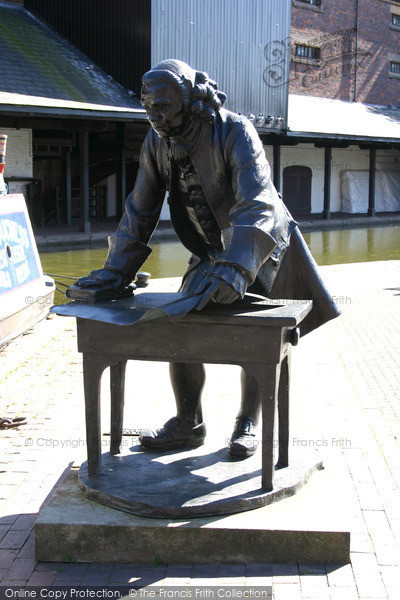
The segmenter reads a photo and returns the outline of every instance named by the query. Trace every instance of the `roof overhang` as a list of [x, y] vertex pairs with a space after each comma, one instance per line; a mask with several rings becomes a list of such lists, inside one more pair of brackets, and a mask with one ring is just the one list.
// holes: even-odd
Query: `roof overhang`
[[365, 136], [349, 136], [338, 134], [318, 134], [314, 132], [305, 132], [287, 131], [286, 136], [292, 139], [296, 138], [300, 142], [301, 140], [308, 141], [318, 141], [316, 140], [326, 141], [328, 145], [334, 145], [338, 140], [343, 141], [347, 141], [351, 144], [363, 144], [367, 145], [369, 144], [374, 145], [378, 143], [391, 145], [395, 144], [400, 146], [400, 138], [388, 138]]
[[130, 121], [134, 120], [143, 121], [147, 118], [144, 109], [137, 109], [125, 107], [117, 107], [113, 106], [70, 101], [57, 99], [6, 93], [0, 92], [0, 115], [9, 116], [26, 117], [30, 118], [35, 117], [57, 118], [94, 119], [107, 120]]
[[287, 137], [307, 140], [316, 139], [331, 141], [340, 140], [366, 144], [371, 143], [400, 144], [400, 109], [355, 103], [308, 96], [300, 96], [289, 94], [289, 112]]

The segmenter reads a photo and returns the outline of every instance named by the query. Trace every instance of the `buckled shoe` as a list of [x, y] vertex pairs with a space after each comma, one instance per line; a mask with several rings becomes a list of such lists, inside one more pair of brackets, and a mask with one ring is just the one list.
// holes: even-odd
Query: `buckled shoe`
[[194, 448], [203, 445], [206, 433], [205, 423], [196, 426], [192, 426], [184, 423], [177, 417], [173, 417], [166, 422], [160, 429], [155, 430], [143, 431], [139, 438], [139, 442], [143, 448], [159, 451], [188, 448]]
[[228, 446], [228, 452], [231, 457], [238, 458], [246, 458], [252, 455], [256, 452], [259, 442], [256, 436], [256, 431], [257, 423], [252, 419], [248, 417], [238, 417], [235, 423], [235, 427]]

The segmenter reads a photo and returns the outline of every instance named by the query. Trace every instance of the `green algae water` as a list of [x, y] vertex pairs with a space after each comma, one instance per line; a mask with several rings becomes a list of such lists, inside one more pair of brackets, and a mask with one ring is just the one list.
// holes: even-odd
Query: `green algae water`
[[350, 263], [392, 260], [400, 260], [400, 226], [379, 226], [381, 227], [362, 228], [322, 231], [315, 231], [303, 234], [306, 241], [318, 265], [326, 265]]
[[[400, 260], [400, 226], [384, 226], [372, 228], [362, 228], [324, 231], [314, 231], [303, 235], [318, 265], [326, 265], [359, 262], [394, 260]], [[92, 270], [103, 266], [107, 253], [106, 247], [96, 248], [84, 248], [51, 252], [40, 252], [43, 269], [45, 273], [74, 277], [84, 276]], [[151, 273], [152, 278], [171, 277], [177, 277], [183, 274], [190, 254], [179, 241], [160, 240], [151, 244], [153, 252], [141, 269]], [[57, 293], [55, 303], [62, 303], [66, 300], [62, 294]], [[63, 283], [71, 283], [70, 280], [62, 279]]]
[[[87, 246], [71, 250], [67, 249], [58, 251], [43, 252], [39, 251], [43, 270], [44, 272], [52, 275], [57, 282], [71, 285], [73, 281], [59, 277], [66, 276], [76, 278], [89, 274], [91, 270], [101, 268], [107, 258], [107, 245], [103, 247], [89, 248]], [[184, 273], [190, 254], [179, 241], [161, 240], [163, 241], [151, 243], [152, 253], [140, 270], [150, 272], [152, 278], [177, 277]], [[61, 304], [66, 302], [65, 296], [57, 290], [55, 296], [55, 304]], [[57, 285], [64, 291], [65, 287]]]

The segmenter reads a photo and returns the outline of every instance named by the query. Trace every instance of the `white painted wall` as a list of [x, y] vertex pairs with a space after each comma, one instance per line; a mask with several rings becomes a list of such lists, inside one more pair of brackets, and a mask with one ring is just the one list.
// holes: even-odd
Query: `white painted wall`
[[107, 186], [106, 216], [109, 217], [115, 216], [117, 211], [116, 210], [116, 175], [114, 174], [108, 177], [107, 177], [105, 181]]
[[[297, 165], [311, 168], [312, 172], [311, 201], [311, 212], [322, 212], [323, 208], [324, 166], [324, 150], [320, 148], [316, 148], [311, 144], [299, 144], [296, 146], [281, 146], [281, 167], [280, 171], [281, 185], [281, 189], [283, 184], [283, 172], [284, 168]], [[273, 171], [273, 150], [272, 146], [265, 146], [266, 156]]]
[[[117, 175], [113, 174], [100, 183], [100, 185], [107, 185], [107, 217], [111, 217], [116, 215], [116, 176]], [[170, 220], [170, 214], [169, 207], [167, 201], [168, 192], [167, 192], [162, 209], [160, 216], [160, 220], [165, 221]]]
[[311, 212], [322, 212], [323, 208], [324, 171], [324, 152], [322, 148], [316, 148], [310, 144], [299, 144], [295, 146], [282, 147], [281, 152], [281, 181], [283, 186], [283, 171], [285, 167], [300, 165], [308, 167], [312, 170], [311, 197]]
[[[6, 153], [6, 160], [4, 174], [5, 178], [13, 177], [24, 178], [22, 177], [33, 178], [32, 149], [32, 130], [28, 129], [14, 129], [2, 128], [0, 133], [8, 135]], [[9, 193], [19, 193], [26, 194], [26, 183], [20, 182], [10, 182]]]
[[[283, 181], [283, 169], [288, 166], [298, 165], [310, 167], [312, 170], [311, 213], [321, 213], [323, 209], [324, 179], [324, 149], [315, 147], [311, 144], [302, 143], [295, 146], [281, 146], [281, 186]], [[369, 171], [369, 151], [360, 149], [357, 145], [347, 148], [332, 148], [331, 188], [331, 212], [341, 212], [341, 172], [346, 171]], [[377, 155], [377, 170], [383, 169], [400, 170], [400, 150], [378, 150]], [[265, 146], [266, 156], [273, 170], [273, 151], [272, 146]], [[368, 208], [368, 197], [365, 197], [365, 212]]]
[[116, 215], [116, 175], [114, 174], [109, 176], [97, 184], [99, 186], [106, 186], [106, 217], [112, 217]]
[[400, 150], [378, 150], [376, 154], [376, 159], [377, 169], [390, 170], [400, 171]]
[[[332, 166], [331, 189], [331, 212], [336, 212], [341, 211], [341, 173], [344, 171], [369, 171], [369, 150], [362, 150], [356, 146], [350, 146], [349, 148], [341, 149], [336, 148], [332, 149]], [[365, 213], [368, 209], [368, 196], [365, 199]]]

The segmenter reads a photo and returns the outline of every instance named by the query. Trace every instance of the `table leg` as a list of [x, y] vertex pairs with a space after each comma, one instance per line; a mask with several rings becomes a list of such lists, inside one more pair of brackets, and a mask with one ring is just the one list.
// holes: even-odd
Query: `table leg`
[[288, 449], [289, 443], [289, 403], [290, 381], [290, 347], [287, 354], [281, 364], [280, 378], [278, 396], [278, 410], [279, 432], [279, 450], [278, 467], [287, 467], [289, 463]]
[[124, 397], [125, 389], [125, 375], [127, 360], [122, 360], [110, 366], [110, 379], [111, 401], [111, 423], [110, 446], [110, 452], [113, 454], [119, 454], [122, 440], [123, 422]]
[[273, 488], [274, 461], [273, 454], [275, 411], [277, 402], [280, 371], [280, 364], [274, 365], [247, 364], [242, 366], [244, 370], [253, 376], [256, 380], [259, 387], [262, 409], [262, 488], [270, 492]]
[[101, 376], [105, 368], [110, 365], [113, 359], [101, 355], [97, 355], [89, 353], [83, 353], [83, 372], [85, 403], [86, 425], [87, 452], [88, 460], [88, 475], [98, 475], [101, 467], [101, 433], [100, 410], [100, 390]]

